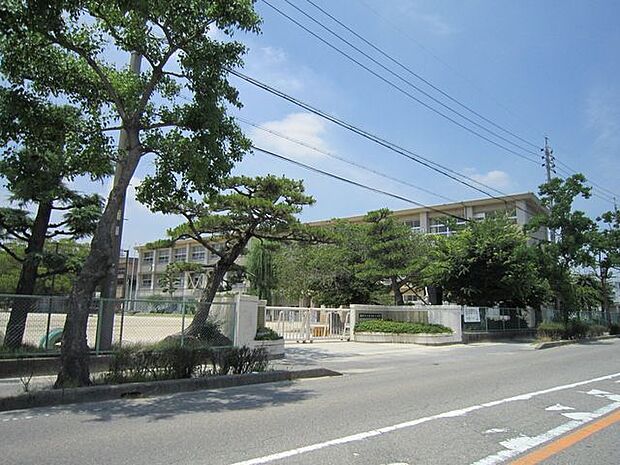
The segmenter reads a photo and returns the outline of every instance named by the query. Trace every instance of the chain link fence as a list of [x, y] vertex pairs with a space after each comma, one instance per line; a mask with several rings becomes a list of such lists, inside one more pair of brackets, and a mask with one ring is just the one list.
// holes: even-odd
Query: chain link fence
[[[104, 312], [113, 312], [112, 344], [117, 346], [130, 343], [150, 344], [159, 342], [170, 336], [179, 335], [182, 343], [187, 328], [191, 323], [198, 307], [198, 302], [194, 300], [146, 299], [104, 299], [94, 298], [88, 315], [87, 332], [87, 342], [92, 351], [98, 352], [102, 351], [101, 342], [103, 329], [99, 323]], [[25, 354], [33, 353], [58, 352], [64, 326], [69, 309], [68, 296], [34, 296], [0, 295], [0, 345], [6, 353], [9, 347], [20, 346], [9, 351], [13, 353], [17, 352]], [[231, 345], [234, 340], [236, 317], [236, 307], [234, 302], [222, 300], [212, 303], [209, 318], [209, 326], [217, 329], [222, 336], [220, 345]]]
[[[601, 310], [594, 310], [590, 311], [569, 311], [568, 314], [569, 318], [584, 321], [584, 322], [606, 326], [610, 323], [613, 324], [620, 324], [620, 312], [613, 311], [605, 312]], [[544, 321], [548, 321], [559, 322], [563, 321], [563, 314], [560, 310], [552, 309], [542, 309], [542, 317]]]
[[465, 307], [463, 307], [463, 331], [480, 332], [496, 332], [509, 331], [532, 330], [531, 324], [532, 324], [530, 311], [526, 309], [512, 308]]

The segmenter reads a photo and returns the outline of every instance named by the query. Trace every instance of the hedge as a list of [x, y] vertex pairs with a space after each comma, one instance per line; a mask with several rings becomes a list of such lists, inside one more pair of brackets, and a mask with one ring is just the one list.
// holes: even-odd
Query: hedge
[[451, 329], [441, 325], [435, 324], [400, 322], [388, 320], [369, 320], [360, 322], [355, 325], [355, 332], [361, 333], [368, 332], [397, 333], [395, 334], [431, 334], [452, 333]]

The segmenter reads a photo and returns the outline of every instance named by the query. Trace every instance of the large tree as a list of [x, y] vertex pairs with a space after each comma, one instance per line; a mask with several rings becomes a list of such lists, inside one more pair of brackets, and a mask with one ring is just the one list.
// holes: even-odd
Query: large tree
[[205, 285], [201, 291], [197, 310], [191, 323], [186, 330], [185, 336], [200, 338], [204, 337], [211, 305], [226, 274], [235, 267], [235, 262], [246, 249], [251, 239], [274, 241], [298, 240], [311, 241], [318, 239], [317, 235], [301, 225], [295, 215], [301, 212], [303, 207], [314, 203], [313, 198], [305, 194], [302, 182], [270, 176], [251, 178], [245, 176], [231, 177], [223, 181], [221, 191], [208, 194], [200, 202], [188, 199], [174, 206], [168, 206], [166, 212], [182, 215], [187, 222], [167, 232], [172, 241], [191, 237], [219, 259], [208, 273]]
[[[5, 182], [15, 206], [0, 208], [0, 247], [22, 266], [14, 294], [29, 296], [35, 292], [37, 278], [68, 272], [67, 254], [56, 254], [54, 248], [45, 248], [46, 240], [64, 238], [76, 240], [91, 234], [100, 215], [102, 199], [97, 195], [84, 195], [66, 186], [78, 176], [87, 176], [96, 182], [111, 172], [111, 163], [106, 154], [107, 145], [103, 139], [85, 137], [81, 134], [88, 121], [80, 116], [73, 107], [52, 105], [22, 91], [0, 87], [0, 176]], [[35, 303], [25, 298], [14, 301], [6, 331], [5, 346], [18, 347], [22, 342], [28, 311]], [[42, 264], [47, 269], [41, 274], [39, 269]]]
[[352, 303], [366, 304], [375, 303], [384, 303], [385, 298], [383, 286], [377, 284], [376, 279], [363, 276], [359, 273], [360, 266], [365, 262], [367, 255], [367, 236], [364, 226], [360, 224], [352, 224], [343, 220], [336, 220], [325, 228], [328, 240], [319, 244], [290, 244], [280, 248], [274, 259], [277, 288], [278, 292], [289, 299], [296, 299], [304, 305], [327, 305], [335, 307]]
[[606, 212], [596, 219], [600, 222], [599, 226], [591, 231], [587, 247], [591, 258], [590, 263], [594, 275], [598, 281], [597, 287], [600, 289], [600, 306], [608, 322], [611, 323], [611, 316], [609, 313], [610, 297], [612, 290], [609, 285], [613, 270], [620, 269], [620, 211], [616, 210]]
[[393, 296], [395, 305], [404, 305], [403, 290], [416, 290], [423, 287], [424, 274], [429, 261], [429, 241], [427, 236], [420, 234], [413, 233], [409, 227], [395, 218], [389, 209], [382, 209], [370, 212], [364, 217], [367, 248], [367, 258], [359, 267], [359, 274], [379, 284], [387, 281], [389, 289]]
[[588, 199], [591, 194], [591, 189], [585, 185], [585, 177], [581, 174], [576, 174], [565, 179], [554, 178], [549, 182], [540, 186], [541, 203], [547, 208], [547, 212], [535, 215], [526, 226], [527, 230], [534, 231], [542, 227], [555, 231], [555, 241], [541, 241], [538, 246], [540, 264], [555, 296], [556, 307], [561, 313], [564, 321], [567, 322], [575, 304], [575, 287], [573, 283], [573, 272], [579, 268], [586, 267], [592, 265], [592, 255], [588, 252], [593, 232], [596, 228], [594, 221], [587, 216], [583, 211], [575, 210], [573, 205], [575, 200], [579, 198]]
[[[86, 330], [89, 307], [97, 284], [109, 274], [114, 262], [115, 225], [130, 181], [142, 158], [151, 154], [155, 172], [145, 182], [144, 197], [150, 197], [151, 204], [167, 192], [174, 191], [166, 200], [184, 202], [191, 192], [203, 193], [211, 189], [249, 147], [249, 142], [226, 112], [228, 105], [240, 106], [236, 90], [227, 82], [227, 69], [239, 65], [244, 48], [239, 42], [217, 40], [212, 33], [216, 28], [223, 35], [232, 35], [235, 29], [256, 31], [259, 23], [252, 0], [189, 0], [181, 2], [166, 0], [138, 1], [41, 0], [19, 1], [4, 3], [0, 11], [0, 72], [11, 85], [28, 88], [46, 98], [51, 96], [65, 100], [86, 115], [93, 115], [109, 124], [109, 129], [122, 129], [126, 143], [115, 155], [115, 182], [92, 240], [90, 253], [70, 295], [70, 308], [63, 334], [60, 372], [55, 386], [90, 384]], [[137, 75], [126, 67], [115, 64], [111, 57], [131, 53], [139, 54], [146, 63], [146, 69]]]
[[471, 222], [457, 234], [447, 237], [436, 237], [435, 257], [429, 274], [432, 281], [443, 287], [447, 300], [464, 305], [492, 306], [499, 305], [513, 307], [538, 306], [547, 296], [547, 284], [544, 278], [540, 275], [537, 260], [533, 250], [528, 246], [526, 235], [507, 218], [502, 215]]

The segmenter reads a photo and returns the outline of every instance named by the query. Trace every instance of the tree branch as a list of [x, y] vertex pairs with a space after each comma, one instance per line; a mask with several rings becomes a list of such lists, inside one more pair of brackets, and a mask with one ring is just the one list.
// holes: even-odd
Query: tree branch
[[109, 96], [114, 102], [121, 119], [126, 120], [127, 118], [123, 103], [120, 97], [104, 72], [94, 58], [90, 56], [87, 52], [78, 47], [61, 34], [57, 33], [53, 35], [48, 32], [42, 31], [43, 34], [50, 40], [65, 48], [74, 52], [83, 58], [100, 79]]
[[15, 260], [21, 263], [25, 262], [25, 258], [21, 257], [20, 257], [9, 248], [3, 244], [1, 242], [0, 245], [0, 249], [4, 250], [5, 252]]

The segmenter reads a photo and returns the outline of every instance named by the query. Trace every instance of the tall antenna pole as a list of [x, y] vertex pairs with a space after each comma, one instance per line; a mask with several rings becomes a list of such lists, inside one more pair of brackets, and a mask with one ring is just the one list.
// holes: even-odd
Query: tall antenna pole
[[[550, 182], [552, 178], [552, 172], [556, 172], [554, 170], [555, 166], [554, 162], [553, 151], [549, 146], [548, 141], [548, 137], [545, 136], [544, 157], [545, 162], [543, 166], [545, 166], [546, 170], [546, 174], [547, 182]], [[554, 229], [550, 229], [549, 232], [550, 241], [554, 244], [556, 237]]]

